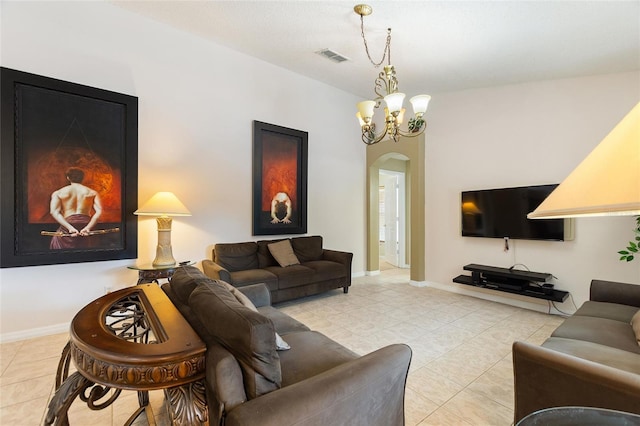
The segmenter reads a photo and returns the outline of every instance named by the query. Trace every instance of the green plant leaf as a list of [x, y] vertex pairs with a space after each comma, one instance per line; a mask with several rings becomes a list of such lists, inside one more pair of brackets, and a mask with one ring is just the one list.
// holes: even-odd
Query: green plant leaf
[[622, 250], [620, 251], [619, 251], [616, 253], [623, 255], [628, 255], [629, 253], [628, 251]]
[[628, 262], [632, 261], [634, 258], [634, 256], [632, 255], [628, 255], [626, 261]]

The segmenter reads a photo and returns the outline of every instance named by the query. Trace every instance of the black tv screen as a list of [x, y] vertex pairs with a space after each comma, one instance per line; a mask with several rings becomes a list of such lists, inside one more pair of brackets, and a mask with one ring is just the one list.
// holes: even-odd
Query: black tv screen
[[461, 210], [462, 236], [477, 237], [541, 240], [552, 240], [561, 241], [565, 239], [565, 219], [527, 219], [526, 215], [536, 209], [557, 186], [556, 184], [532, 186], [470, 191], [462, 191]]

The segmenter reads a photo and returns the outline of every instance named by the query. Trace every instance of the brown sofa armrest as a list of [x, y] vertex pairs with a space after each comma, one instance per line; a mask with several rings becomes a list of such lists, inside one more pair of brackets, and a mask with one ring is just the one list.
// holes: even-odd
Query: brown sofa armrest
[[253, 304], [257, 307], [270, 306], [271, 304], [271, 299], [269, 290], [265, 284], [259, 283], [260, 284], [255, 284], [238, 287], [237, 289], [250, 299]]
[[640, 375], [635, 374], [528, 343], [524, 342], [514, 342], [512, 350], [514, 369], [514, 388], [515, 400], [514, 415], [516, 423], [529, 414], [542, 409], [559, 406], [582, 406], [606, 408], [640, 414]]
[[591, 281], [590, 294], [590, 300], [594, 301], [614, 303], [640, 307], [640, 285], [607, 281], [595, 279]]
[[246, 425], [276, 426], [299, 425], [314, 426], [339, 424], [359, 426], [399, 426], [404, 424], [404, 404], [405, 384], [411, 357], [411, 349], [405, 345], [397, 344], [385, 347], [369, 354], [333, 368], [318, 375], [251, 400], [231, 410], [226, 419], [225, 426]]
[[209, 259], [203, 259], [202, 262], [203, 272], [209, 277], [213, 279], [224, 281], [230, 284], [233, 284], [229, 271], [218, 264]]
[[347, 282], [349, 285], [351, 282], [351, 269], [352, 263], [353, 253], [341, 251], [327, 249], [323, 249], [322, 259], [339, 263], [343, 264], [346, 270]]

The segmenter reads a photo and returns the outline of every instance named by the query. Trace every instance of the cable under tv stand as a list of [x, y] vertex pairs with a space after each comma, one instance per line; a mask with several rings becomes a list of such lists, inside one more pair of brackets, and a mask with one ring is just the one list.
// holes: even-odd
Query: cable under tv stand
[[552, 301], [558, 302], [562, 302], [566, 300], [569, 294], [568, 292], [554, 289], [552, 285], [546, 284], [554, 277], [549, 273], [544, 273], [472, 264], [468, 264], [463, 267], [463, 269], [472, 273], [472, 275], [460, 275], [454, 278], [452, 282], [478, 287]]

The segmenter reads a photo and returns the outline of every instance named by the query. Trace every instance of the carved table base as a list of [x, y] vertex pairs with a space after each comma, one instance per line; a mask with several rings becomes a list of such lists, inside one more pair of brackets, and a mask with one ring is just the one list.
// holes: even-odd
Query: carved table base
[[[100, 298], [83, 308], [72, 321], [69, 343], [63, 349], [56, 376], [56, 391], [48, 407], [44, 425], [65, 426], [69, 424], [68, 411], [74, 400], [78, 397], [92, 410], [100, 410], [110, 406], [119, 396], [123, 390], [133, 390], [138, 392], [139, 407], [124, 425], [129, 425], [144, 411], [148, 409], [148, 419], [153, 422], [153, 415], [150, 409], [148, 391], [163, 389], [168, 403], [172, 424], [180, 426], [208, 425], [208, 410], [206, 400], [204, 378], [204, 356], [206, 347], [158, 286], [145, 284], [115, 292]], [[72, 360], [78, 370], [69, 376], [69, 368]]]

